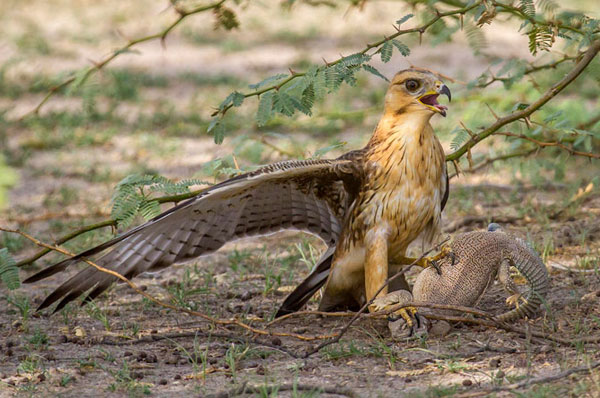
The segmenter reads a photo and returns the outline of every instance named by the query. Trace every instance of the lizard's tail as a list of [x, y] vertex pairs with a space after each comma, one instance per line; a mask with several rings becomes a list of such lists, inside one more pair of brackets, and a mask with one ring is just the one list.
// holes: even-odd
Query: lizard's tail
[[526, 303], [516, 308], [501, 315], [496, 318], [500, 321], [511, 321], [526, 316], [532, 316], [538, 308], [544, 301], [550, 287], [550, 281], [546, 267], [539, 255], [523, 239], [516, 239], [517, 241], [513, 250], [510, 251], [509, 258], [511, 262], [523, 276], [527, 281], [530, 289], [524, 296], [527, 301]]

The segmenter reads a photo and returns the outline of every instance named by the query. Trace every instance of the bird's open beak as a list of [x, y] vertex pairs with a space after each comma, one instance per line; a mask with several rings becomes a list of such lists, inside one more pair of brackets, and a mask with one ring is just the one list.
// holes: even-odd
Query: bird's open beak
[[451, 93], [448, 87], [440, 81], [435, 82], [435, 90], [428, 91], [418, 98], [419, 102], [436, 112], [440, 114], [445, 117], [446, 113], [447, 107], [442, 105], [437, 102], [437, 97], [441, 94], [446, 95], [451, 102]]

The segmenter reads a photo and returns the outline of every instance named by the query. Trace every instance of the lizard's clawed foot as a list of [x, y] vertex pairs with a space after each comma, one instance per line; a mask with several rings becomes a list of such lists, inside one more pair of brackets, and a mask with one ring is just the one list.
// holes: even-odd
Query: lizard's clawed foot
[[514, 307], [518, 309], [521, 304], [520, 305], [520, 301], [524, 305], [528, 303], [528, 301], [521, 293], [517, 293], [510, 296], [506, 299], [506, 304], [510, 306]]
[[433, 266], [436, 270], [439, 276], [442, 274], [438, 261], [447, 257], [451, 257], [451, 265], [455, 265], [456, 258], [449, 245], [445, 245], [441, 247], [441, 248], [439, 253], [434, 256], [428, 257], [424, 257], [417, 262], [416, 264], [424, 268], [431, 266]]

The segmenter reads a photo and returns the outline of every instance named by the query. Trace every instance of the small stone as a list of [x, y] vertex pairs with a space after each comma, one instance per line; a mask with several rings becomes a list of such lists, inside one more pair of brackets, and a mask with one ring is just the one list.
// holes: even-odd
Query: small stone
[[452, 327], [447, 321], [441, 320], [434, 323], [429, 331], [429, 332], [432, 336], [443, 337], [447, 335], [452, 329]]
[[496, 375], [497, 378], [501, 379], [505, 377], [505, 373], [501, 370], [499, 370]]
[[303, 334], [307, 332], [308, 330], [308, 328], [306, 327], [298, 327], [293, 330], [293, 331], [298, 334]]
[[462, 385], [466, 387], [468, 387], [472, 385], [473, 384], [471, 380], [469, 379], [465, 379], [462, 381]]
[[490, 360], [489, 365], [492, 368], [498, 368], [500, 365], [500, 359], [496, 359], [498, 358]]
[[139, 372], [132, 372], [131, 375], [131, 377], [137, 380], [140, 380], [144, 378], [144, 377], [143, 373]]
[[281, 346], [282, 344], [282, 342], [280, 338], [276, 336], [271, 339], [271, 343], [275, 346]]
[[177, 374], [174, 376], [174, 380], [181, 380], [182, 376], [181, 378], [181, 375]]
[[164, 379], [160, 379], [159, 382], [160, 385], [167, 385], [168, 383], [168, 381], [167, 380], [163, 378]]

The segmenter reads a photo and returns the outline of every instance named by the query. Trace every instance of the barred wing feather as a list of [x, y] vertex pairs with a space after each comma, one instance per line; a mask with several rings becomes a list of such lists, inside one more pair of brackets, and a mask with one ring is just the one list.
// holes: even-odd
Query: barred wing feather
[[[147, 271], [154, 271], [213, 252], [228, 242], [244, 237], [269, 234], [286, 229], [295, 229], [312, 233], [320, 237], [330, 246], [334, 246], [340, 234], [346, 210], [353, 200], [360, 183], [362, 166], [346, 156], [335, 160], [316, 160], [290, 161], [271, 164], [255, 171], [238, 176], [209, 188], [193, 198], [172, 208], [144, 224], [107, 242], [47, 268], [27, 279], [26, 283], [38, 281], [65, 269], [70, 265], [111, 248], [96, 261], [99, 265], [118, 272], [129, 279]], [[84, 302], [92, 300], [108, 288], [116, 279], [89, 266], [65, 282], [44, 300], [39, 309], [47, 307], [62, 298], [55, 311], [59, 310], [69, 302], [89, 291]]]

